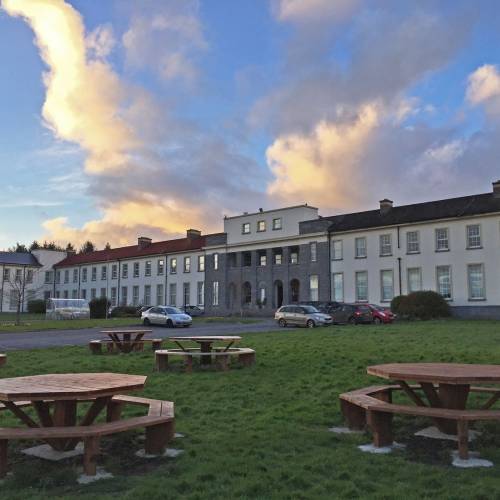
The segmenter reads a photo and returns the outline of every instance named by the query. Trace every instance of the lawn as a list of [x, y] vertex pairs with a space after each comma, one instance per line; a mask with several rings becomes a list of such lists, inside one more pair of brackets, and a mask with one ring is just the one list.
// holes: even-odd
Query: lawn
[[[166, 499], [170, 498], [211, 499], [255, 498], [263, 499], [340, 498], [418, 499], [422, 498], [479, 499], [500, 498], [498, 475], [500, 466], [500, 423], [485, 423], [476, 425], [484, 434], [471, 446], [496, 465], [490, 469], [457, 469], [450, 466], [449, 452], [455, 445], [415, 438], [412, 433], [426, 425], [426, 421], [395, 417], [396, 441], [407, 444], [407, 449], [388, 455], [373, 455], [360, 452], [356, 445], [370, 442], [369, 435], [338, 435], [328, 432], [328, 427], [342, 423], [337, 397], [339, 393], [380, 381], [365, 374], [366, 366], [384, 362], [426, 361], [500, 363], [500, 322], [450, 322], [423, 322], [385, 326], [331, 327], [312, 330], [288, 329], [273, 333], [246, 334], [241, 345], [256, 348], [257, 360], [255, 367], [235, 370], [226, 373], [195, 371], [191, 376], [178, 371], [160, 374], [153, 372], [153, 357], [150, 351], [128, 355], [91, 356], [85, 348], [76, 347], [10, 352], [7, 365], [1, 369], [3, 377], [70, 371], [102, 372], [109, 371], [149, 375], [144, 395], [175, 401], [177, 430], [186, 435], [169, 445], [186, 451], [176, 459], [159, 459], [148, 462], [135, 457], [133, 452], [141, 447], [140, 432], [119, 435], [103, 441], [102, 465], [117, 477], [84, 487], [75, 484], [75, 470], [80, 461], [56, 465], [21, 456], [17, 451], [27, 443], [11, 443], [9, 455], [15, 473], [0, 486], [0, 497], [9, 499], [76, 498]], [[9, 425], [15, 420], [3, 413], [1, 425]]]

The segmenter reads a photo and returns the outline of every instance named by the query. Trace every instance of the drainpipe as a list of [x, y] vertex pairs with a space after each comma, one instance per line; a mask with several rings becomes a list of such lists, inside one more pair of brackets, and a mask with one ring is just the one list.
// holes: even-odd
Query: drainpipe
[[164, 305], [168, 305], [167, 300], [168, 280], [168, 266], [167, 261], [168, 263], [167, 254], [165, 254], [164, 259], [164, 267], [165, 279], [164, 284], [165, 282], [164, 289], [164, 296], [163, 301], [164, 299]]
[[4, 278], [5, 264], [3, 264], [2, 267], [2, 272], [1, 281], [2, 279], [1, 286], [0, 305], [0, 312], [4, 311], [3, 310], [4, 294]]
[[120, 306], [120, 292], [121, 286], [120, 288], [121, 278], [121, 262], [118, 258], [118, 273], [117, 292], [117, 306]]
[[21, 312], [24, 313], [24, 300], [25, 288], [26, 270], [26, 266], [23, 266], [23, 278], [21, 290], [21, 298], [20, 296], [21, 302]]
[[330, 229], [328, 229], [328, 264], [329, 280], [328, 278], [329, 284], [329, 301], [333, 301], [332, 292], [333, 288], [332, 285], [333, 275], [333, 271], [331, 255], [331, 243], [332, 233]]
[[399, 295], [402, 295], [402, 272], [401, 257], [398, 257], [398, 268], [399, 286]]

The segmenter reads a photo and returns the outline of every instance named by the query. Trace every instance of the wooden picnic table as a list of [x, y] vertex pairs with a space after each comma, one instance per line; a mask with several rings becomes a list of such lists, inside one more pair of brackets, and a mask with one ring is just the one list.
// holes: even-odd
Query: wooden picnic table
[[129, 353], [135, 350], [142, 340], [145, 335], [150, 334], [152, 330], [129, 330], [116, 330], [102, 331], [101, 333], [110, 338], [113, 343], [120, 352], [124, 353]]
[[[182, 336], [178, 337], [170, 337], [169, 339], [178, 345], [181, 350], [186, 352], [190, 349], [183, 346], [182, 342], [186, 341], [191, 342], [199, 343], [201, 353], [208, 353], [212, 352], [212, 346], [215, 342], [219, 342], [227, 344], [224, 348], [222, 352], [227, 352], [233, 344], [241, 340], [241, 336]], [[200, 364], [206, 365], [211, 364], [211, 356], [203, 356], [200, 361]]]
[[[449, 363], [395, 363], [369, 366], [366, 373], [395, 381], [414, 403], [418, 406], [425, 407], [448, 409], [465, 410], [469, 393], [472, 384], [485, 383], [500, 383], [500, 365], [461, 364]], [[442, 419], [436, 419], [436, 424], [441, 431], [448, 434], [456, 434], [457, 430], [456, 420]], [[481, 409], [489, 409], [500, 397], [500, 393], [495, 391]], [[428, 405], [408, 383], [409, 382], [417, 382], [428, 400]]]
[[[70, 373], [68, 374], [52, 374], [0, 379], [0, 400], [7, 410], [11, 411], [20, 421], [31, 428], [91, 426], [103, 409], [107, 407], [114, 395], [143, 389], [146, 381], [146, 376], [111, 373]], [[53, 438], [45, 440], [53, 449], [61, 451], [73, 450], [80, 439], [73, 437], [71, 438]], [[30, 402], [36, 412], [39, 422], [32, 419], [16, 402]], [[83, 400], [91, 403], [85, 414], [77, 425], [77, 404]]]

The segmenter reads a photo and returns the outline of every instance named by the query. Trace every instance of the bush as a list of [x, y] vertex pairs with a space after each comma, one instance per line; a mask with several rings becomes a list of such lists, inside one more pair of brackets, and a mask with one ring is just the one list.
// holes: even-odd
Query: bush
[[140, 317], [139, 308], [134, 306], [118, 306], [113, 308], [111, 312], [111, 317]]
[[391, 303], [391, 310], [399, 316], [410, 319], [419, 319], [424, 320], [447, 317], [451, 315], [450, 309], [448, 304], [439, 293], [431, 291], [417, 291], [405, 296], [398, 296], [393, 299]]
[[45, 314], [46, 312], [46, 304], [45, 300], [39, 299], [35, 300], [30, 300], [27, 305], [28, 307], [28, 313], [37, 314]]
[[90, 318], [95, 318], [97, 319], [106, 318], [107, 313], [110, 303], [108, 299], [104, 297], [99, 297], [101, 298], [96, 298], [92, 299], [89, 303], [90, 311]]

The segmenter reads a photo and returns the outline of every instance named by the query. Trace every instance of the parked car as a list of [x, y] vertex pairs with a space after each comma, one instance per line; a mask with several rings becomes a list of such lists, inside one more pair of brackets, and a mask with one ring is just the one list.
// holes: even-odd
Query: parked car
[[189, 314], [191, 317], [200, 316], [204, 314], [204, 309], [198, 306], [195, 306], [187, 305], [183, 308], [185, 313]]
[[343, 304], [335, 301], [308, 301], [306, 302], [302, 302], [298, 305], [310, 305], [316, 308], [320, 312], [326, 314], [331, 315], [332, 312]]
[[384, 308], [384, 307], [372, 304], [367, 304], [372, 313], [373, 319], [374, 324], [388, 323], [392, 323], [395, 318], [395, 314], [388, 308]]
[[141, 318], [144, 325], [147, 326], [152, 324], [165, 325], [170, 328], [178, 326], [187, 327], [191, 326], [192, 322], [192, 317], [175, 307], [167, 306], [156, 306], [149, 309], [141, 314]]
[[310, 328], [322, 325], [328, 325], [332, 323], [332, 319], [331, 316], [320, 312], [314, 306], [306, 305], [287, 305], [279, 308], [275, 314], [275, 319], [281, 327], [285, 327], [289, 325], [304, 326]]
[[339, 304], [339, 307], [333, 310], [331, 314], [334, 324], [352, 324], [371, 323], [373, 322], [373, 318], [371, 310], [369, 306], [365, 304]]

